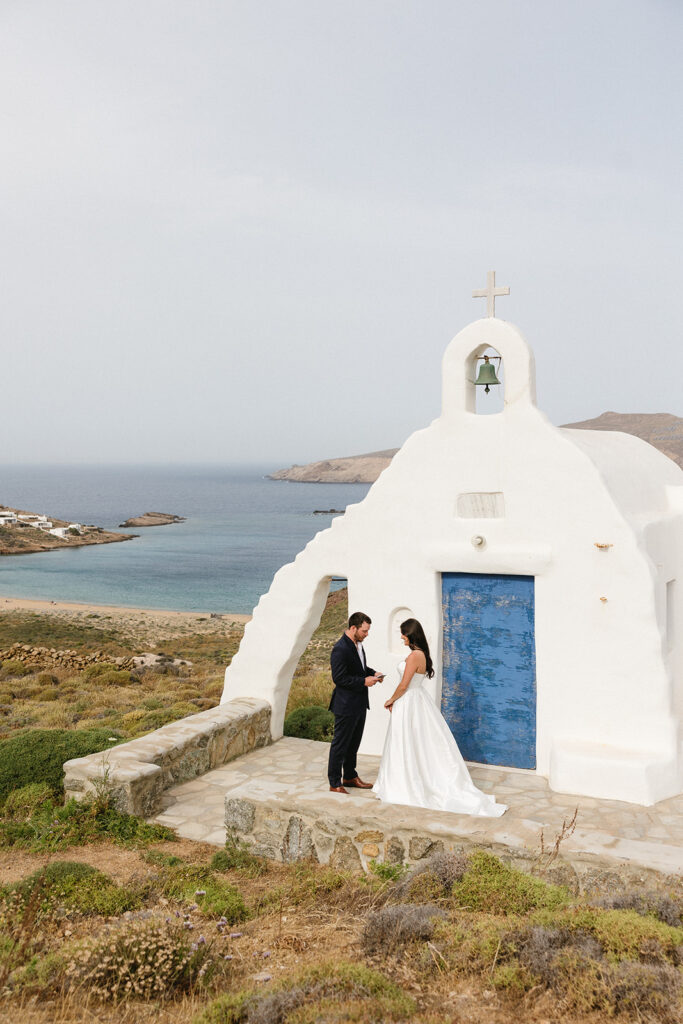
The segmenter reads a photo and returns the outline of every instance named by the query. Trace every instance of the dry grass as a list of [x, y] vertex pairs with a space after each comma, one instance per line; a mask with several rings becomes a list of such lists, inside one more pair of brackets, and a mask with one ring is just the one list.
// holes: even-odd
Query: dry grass
[[346, 628], [349, 613], [347, 591], [343, 589], [330, 594], [319, 625], [312, 637], [295, 671], [286, 711], [286, 715], [301, 707], [316, 705], [327, 707], [331, 697], [333, 687], [329, 663], [331, 649]]
[[[537, 922], [533, 908], [525, 915], [470, 911], [445, 898], [438, 907], [396, 905], [386, 892], [401, 893], [400, 884], [341, 874], [323, 866], [269, 864], [265, 874], [250, 874], [246, 866], [219, 875], [240, 891], [250, 911], [250, 919], [236, 927], [220, 928], [216, 913], [205, 913], [190, 900], [164, 896], [162, 859], [170, 854], [184, 858], [197, 871], [205, 871], [216, 849], [187, 841], [159, 846], [157, 854], [95, 846], [69, 852], [69, 858], [92, 864], [124, 885], [136, 885], [149, 893], [138, 921], [190, 921], [193, 936], [202, 935], [230, 958], [210, 985], [152, 1000], [97, 1001], [87, 988], [68, 989], [59, 975], [39, 990], [13, 987], [0, 1002], [0, 1020], [33, 1024], [79, 1024], [86, 1021], [126, 1024], [151, 1021], [194, 1024], [200, 1019], [218, 1024], [233, 1018], [204, 1015], [220, 992], [251, 1002], [250, 1020], [290, 1020], [287, 1014], [276, 1016], [291, 1003], [291, 1021], [375, 1022], [393, 1019], [429, 1024], [451, 1021], [461, 1024], [532, 1024], [560, 1020], [568, 1024], [596, 1024], [616, 1015], [616, 1021], [678, 1024], [677, 992], [679, 972], [672, 959], [676, 948], [668, 944], [676, 932], [657, 922], [627, 917], [629, 913], [594, 909], [562, 910], [555, 924]], [[99, 940], [128, 927], [125, 920], [108, 920], [72, 912], [43, 923], [40, 937], [41, 957], [76, 948], [82, 940]], [[36, 855], [0, 854], [0, 877], [4, 882], [32, 874], [44, 860]], [[448, 862], [434, 862], [444, 892], [457, 887], [463, 876], [461, 858]], [[609, 958], [604, 944], [626, 951], [624, 927], [642, 949], [641, 960]], [[372, 991], [373, 978], [386, 979], [395, 995], [383, 1004]], [[350, 980], [339, 983], [338, 965], [353, 964]], [[413, 998], [417, 1006], [407, 1018], [398, 1011]], [[437, 879], [436, 870], [415, 875]], [[270, 974], [270, 982], [256, 980]]]
[[[214, 847], [183, 841], [155, 846], [156, 856], [103, 842], [70, 850], [59, 857], [92, 865], [119, 885], [143, 895], [132, 917], [111, 919], [66, 907], [43, 918], [30, 935], [29, 975], [16, 975], [0, 1000], [0, 1022], [28, 1024], [195, 1024], [201, 1018], [219, 1024], [238, 1018], [204, 1016], [218, 993], [249, 1001], [253, 1013], [282, 1024], [355, 1021], [364, 1024], [393, 1019], [425, 1024], [550, 1024], [604, 1024], [605, 1019], [674, 1024], [683, 1021], [677, 995], [683, 930], [676, 927], [681, 891], [627, 892], [622, 880], [602, 896], [603, 906], [591, 906], [538, 880], [522, 878], [487, 857], [470, 860], [448, 852], [437, 855], [422, 870], [395, 882], [346, 875], [318, 865], [267, 865], [267, 870], [250, 871], [248, 862], [206, 876], [215, 882], [211, 900], [221, 899], [221, 882], [238, 889], [249, 911], [249, 920], [226, 928], [200, 895], [202, 882], [184, 889], [169, 881], [169, 857], [184, 859], [202, 877], [216, 851]], [[4, 735], [26, 725], [103, 726], [130, 736], [219, 701], [224, 667], [237, 647], [242, 627], [204, 621], [199, 632], [167, 632], [156, 646], [172, 657], [188, 658], [195, 664], [181, 675], [148, 671], [137, 678], [99, 677], [56, 668], [0, 680]], [[71, 987], [58, 962], [84, 941], [96, 941], [142, 921], [191, 923], [193, 935], [204, 935], [226, 959], [210, 983], [192, 978], [188, 992], [173, 987], [152, 1000], [97, 1001], [88, 986]], [[312, 703], [327, 705], [332, 686], [328, 673], [329, 653], [348, 617], [345, 591], [331, 596], [322, 620], [297, 670], [288, 709]], [[140, 653], [138, 632], [105, 637], [111, 625], [99, 618], [95, 626], [59, 620], [74, 650], [81, 629], [84, 647], [111, 642], [111, 650]], [[0, 886], [28, 877], [45, 863], [46, 857], [15, 849], [0, 852]], [[377, 976], [395, 986], [391, 998], [371, 992]], [[338, 967], [347, 961], [359, 970], [340, 978]], [[0, 935], [0, 960], [12, 951]], [[10, 631], [25, 628], [15, 620]]]
[[[0, 739], [21, 728], [109, 728], [131, 738], [218, 703], [222, 693], [224, 671], [239, 646], [244, 626], [225, 617], [219, 620], [204, 616], [180, 625], [172, 620], [160, 627], [157, 612], [152, 614], [152, 625], [142, 617], [60, 611], [55, 614], [10, 612], [0, 617], [0, 646], [18, 642], [63, 647], [78, 651], [100, 650], [114, 657], [149, 650], [193, 663], [175, 674], [175, 670], [135, 672], [132, 679], [105, 678], [58, 667], [33, 666], [28, 674], [13, 676], [11, 672], [0, 681]], [[296, 669], [290, 694], [288, 711], [315, 703], [327, 707], [333, 689], [328, 662], [331, 648], [344, 630], [348, 614], [346, 589], [330, 594], [322, 619]], [[150, 639], [156, 629], [156, 642]]]

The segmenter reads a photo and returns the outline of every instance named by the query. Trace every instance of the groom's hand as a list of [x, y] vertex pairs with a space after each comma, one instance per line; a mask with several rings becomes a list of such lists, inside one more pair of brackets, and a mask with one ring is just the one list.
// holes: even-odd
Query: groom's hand
[[381, 677], [377, 675], [373, 675], [365, 677], [365, 686], [368, 687], [374, 686], [378, 682], [379, 682]]

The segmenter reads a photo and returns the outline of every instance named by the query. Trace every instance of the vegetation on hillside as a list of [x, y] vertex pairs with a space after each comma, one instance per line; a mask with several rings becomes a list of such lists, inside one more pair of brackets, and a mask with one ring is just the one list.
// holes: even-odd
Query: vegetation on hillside
[[[439, 853], [412, 871], [372, 872], [369, 876], [345, 874], [313, 863], [286, 865], [263, 862], [232, 838], [215, 854], [201, 844], [159, 844], [159, 837], [140, 835], [111, 858], [101, 843], [115, 841], [120, 822], [114, 816], [109, 834], [75, 836], [76, 843], [100, 842], [51, 857], [24, 854], [20, 865], [4, 863], [5, 882], [0, 888], [0, 1013], [29, 1024], [94, 1020], [112, 1022], [152, 1021], [197, 1024], [301, 1024], [305, 1022], [474, 1022], [488, 1024], [551, 1020], [589, 1024], [604, 1019], [679, 1024], [682, 1010], [683, 886], [656, 891], [622, 885], [611, 902], [601, 876], [582, 897], [516, 870], [487, 853]], [[106, 812], [106, 798], [89, 810], [91, 820]]]
[[[562, 1020], [568, 1024], [592, 1024], [609, 1019], [646, 1024], [682, 1024], [683, 881], [649, 874], [647, 881], [627, 871], [592, 872], [578, 896], [546, 881], [540, 861], [530, 875], [483, 851], [437, 853], [410, 872], [397, 864], [375, 863], [369, 876], [347, 874], [315, 863], [277, 864], [259, 859], [232, 836], [221, 850], [176, 839], [171, 831], [116, 811], [105, 780], [91, 801], [62, 803], [60, 758], [116, 743], [219, 700], [224, 667], [237, 649], [241, 628], [233, 626], [165, 639], [155, 650], [163, 659], [148, 670], [123, 669], [114, 658], [139, 653], [138, 642], [101, 618], [50, 628], [50, 615], [0, 617], [0, 649], [17, 642], [103, 653], [112, 659], [76, 672], [65, 667], [42, 668], [7, 659], [0, 667], [0, 1020], [33, 1024], [74, 1024], [96, 1020], [108, 1024], [318, 1024], [401, 1022], [501, 1024]], [[323, 729], [330, 692], [329, 650], [343, 630], [347, 615], [345, 590], [331, 595], [320, 625], [298, 667], [289, 704], [308, 729]]]

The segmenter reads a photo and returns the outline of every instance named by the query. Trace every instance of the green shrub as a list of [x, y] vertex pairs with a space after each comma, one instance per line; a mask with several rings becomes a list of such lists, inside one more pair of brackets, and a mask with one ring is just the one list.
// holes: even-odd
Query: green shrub
[[331, 742], [334, 729], [334, 714], [322, 706], [315, 705], [297, 709], [287, 716], [284, 723], [284, 735], [326, 742]]
[[140, 701], [140, 707], [146, 711], [154, 711], [164, 709], [164, 703], [158, 696], [153, 696]]
[[64, 952], [51, 952], [44, 956], [32, 955], [29, 961], [12, 972], [9, 981], [9, 986], [13, 993], [29, 994], [34, 992], [43, 998], [61, 985], [65, 965]]
[[516, 963], [507, 963], [494, 968], [491, 978], [494, 988], [507, 991], [511, 995], [520, 996], [533, 987], [535, 980], [524, 967]]
[[573, 907], [551, 915], [544, 911], [534, 916], [534, 922], [542, 925], [567, 928], [573, 933], [580, 932], [591, 936], [599, 943], [610, 961], [636, 960], [646, 952], [649, 959], [658, 951], [657, 959], [667, 959], [675, 962], [683, 948], [683, 928], [672, 927], [651, 916], [643, 916], [634, 910], [606, 910], [589, 907]]
[[131, 736], [137, 736], [159, 728], [165, 725], [197, 712], [197, 707], [188, 703], [183, 702], [169, 707], [143, 712], [137, 711], [126, 714], [124, 721]]
[[266, 859], [253, 854], [249, 847], [232, 832], [228, 832], [224, 849], [216, 852], [211, 861], [210, 866], [214, 871], [224, 872], [236, 870], [250, 877], [255, 877], [265, 874], [268, 870], [268, 865]]
[[82, 674], [83, 678], [87, 680], [95, 679], [100, 677], [104, 674], [111, 671], [119, 671], [119, 667], [115, 664], [110, 662], [97, 662], [85, 668]]
[[373, 859], [369, 862], [369, 867], [373, 874], [374, 874], [383, 881], [395, 882], [401, 879], [408, 869], [405, 865], [380, 861]]
[[0, 805], [4, 802], [11, 791], [36, 782], [42, 782], [49, 786], [56, 797], [61, 796], [63, 780], [63, 764], [68, 760], [109, 748], [113, 745], [111, 731], [102, 729], [82, 730], [36, 729], [23, 732], [0, 742]]
[[60, 693], [55, 687], [51, 686], [41, 688], [37, 693], [33, 694], [33, 698], [42, 702], [54, 702], [60, 700]]
[[83, 678], [89, 682], [95, 679], [99, 686], [124, 686], [136, 681], [130, 671], [121, 668], [115, 664], [103, 662], [90, 665], [82, 673]]
[[392, 898], [400, 898], [400, 902], [419, 904], [430, 903], [443, 900], [445, 895], [444, 887], [441, 881], [434, 873], [424, 870], [415, 874], [398, 887], [392, 894]]
[[51, 802], [52, 792], [50, 786], [42, 782], [34, 782], [10, 792], [5, 802], [3, 810], [4, 817], [12, 821], [26, 822], [47, 802]]
[[298, 973], [269, 992], [261, 993], [250, 990], [221, 996], [209, 1005], [195, 1020], [195, 1024], [245, 1024], [252, 1021], [261, 1024], [280, 1024], [285, 1021], [296, 1020], [298, 1024], [314, 1024], [321, 1021], [358, 1021], [369, 1022], [408, 1021], [414, 1018], [416, 1007], [414, 1000], [408, 996], [394, 983], [376, 971], [360, 965], [342, 962], [321, 964]]
[[185, 864], [167, 868], [162, 878], [163, 891], [168, 896], [187, 902], [197, 904], [202, 913], [213, 916], [224, 917], [229, 924], [238, 923], [249, 918], [249, 912], [238, 889], [222, 879], [216, 878], [213, 872], [206, 868]]
[[85, 863], [66, 861], [53, 861], [43, 869], [36, 872], [11, 887], [27, 902], [38, 884], [42, 887], [41, 902], [48, 905], [60, 905], [85, 915], [94, 914], [105, 916], [115, 916], [138, 907], [141, 902], [141, 893], [118, 885], [106, 875]]
[[49, 685], [54, 686], [58, 685], [59, 681], [57, 676], [47, 671], [41, 671], [37, 677], [37, 682], [43, 686], [47, 686]]
[[[519, 995], [531, 988], [553, 990], [567, 1008], [582, 1015], [597, 1011], [610, 1018], [622, 1012], [638, 1019], [656, 1020], [660, 1024], [679, 1022], [677, 1004], [681, 989], [681, 973], [663, 958], [665, 950], [651, 937], [644, 939], [632, 933], [628, 951], [634, 953], [638, 944], [644, 963], [630, 956], [616, 961], [612, 951], [607, 953], [593, 933], [611, 929], [604, 917], [599, 920], [577, 908], [576, 920], [571, 921], [568, 911], [558, 916], [560, 923], [518, 928], [501, 936], [497, 947], [498, 963], [492, 979], [495, 986]], [[624, 932], [629, 930], [628, 912], [617, 927], [620, 938], [616, 944], [622, 954], [627, 948], [623, 941]]]
[[610, 892], [595, 902], [595, 906], [611, 909], [632, 909], [642, 916], [650, 915], [654, 916], [659, 920], [674, 927], [683, 927], [683, 900], [676, 899], [671, 896], [644, 889], [636, 889], [627, 887], [615, 892]]
[[131, 673], [125, 670], [110, 670], [97, 677], [97, 681], [98, 687], [113, 686], [126, 686], [136, 681]]
[[81, 879], [101, 874], [98, 870], [86, 863], [71, 861], [52, 861], [43, 868], [38, 870], [15, 884], [12, 888], [24, 895], [32, 891], [35, 886], [42, 879], [46, 885], [61, 885], [65, 880], [74, 881], [80, 881]]
[[143, 894], [141, 890], [119, 885], [98, 871], [94, 876], [90, 876], [81, 880], [66, 882], [55, 890], [55, 898], [66, 907], [83, 915], [98, 915], [107, 917], [118, 916], [124, 913], [139, 908], [143, 900]]
[[73, 845], [82, 845], [99, 840], [108, 840], [122, 846], [139, 847], [154, 842], [175, 840], [175, 833], [165, 826], [147, 823], [140, 818], [121, 812], [101, 801], [81, 802], [71, 799], [64, 805], [56, 805], [50, 800], [46, 801], [24, 822], [0, 821], [0, 847], [16, 847], [38, 851], [63, 849]]
[[32, 670], [22, 662], [15, 659], [8, 659], [0, 663], [0, 679], [20, 678], [30, 674]]
[[477, 852], [469, 859], [467, 870], [460, 880], [453, 883], [452, 898], [460, 907], [497, 914], [523, 914], [538, 908], [561, 908], [569, 902], [569, 894], [565, 889], [548, 884], [541, 880], [506, 866], [497, 858], [487, 852]]

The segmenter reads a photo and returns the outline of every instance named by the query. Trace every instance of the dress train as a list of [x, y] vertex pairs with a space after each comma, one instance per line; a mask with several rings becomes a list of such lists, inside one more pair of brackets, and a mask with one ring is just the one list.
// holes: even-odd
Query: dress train
[[[425, 675], [415, 674], [411, 680], [408, 689], [393, 705], [377, 780], [372, 789], [382, 801], [470, 815], [498, 817], [508, 808], [496, 802], [494, 797], [480, 791], [474, 784], [455, 740], [445, 720], [424, 686]], [[402, 678], [405, 668], [405, 661], [398, 666]]]

